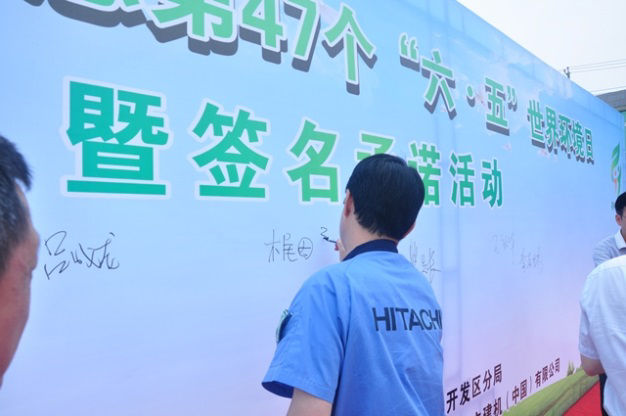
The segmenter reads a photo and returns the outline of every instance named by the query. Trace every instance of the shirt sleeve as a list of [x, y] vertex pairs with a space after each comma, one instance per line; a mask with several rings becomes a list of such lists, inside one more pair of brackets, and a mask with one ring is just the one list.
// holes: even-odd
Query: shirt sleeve
[[597, 266], [611, 258], [607, 248], [604, 246], [606, 245], [604, 241], [600, 243], [594, 248], [593, 253], [593, 258], [594, 266], [598, 267]]
[[581, 314], [580, 328], [579, 335], [579, 350], [582, 355], [588, 358], [597, 360], [599, 359], [599, 355], [590, 334], [590, 325], [588, 317], [586, 312], [583, 307]]
[[291, 316], [284, 328], [271, 364], [262, 384], [269, 391], [284, 397], [292, 397], [294, 387], [331, 403], [334, 399], [344, 354], [344, 346], [343, 325], [341, 321], [337, 292], [329, 277], [315, 275], [304, 284], [294, 299], [289, 310]]
[[598, 316], [597, 305], [599, 300], [597, 292], [598, 290], [598, 275], [599, 270], [597, 267], [587, 278], [585, 282], [580, 300], [581, 313], [579, 335], [579, 350], [582, 355], [588, 358], [599, 360], [599, 353], [593, 340], [592, 331], [592, 325], [598, 325], [596, 321]]

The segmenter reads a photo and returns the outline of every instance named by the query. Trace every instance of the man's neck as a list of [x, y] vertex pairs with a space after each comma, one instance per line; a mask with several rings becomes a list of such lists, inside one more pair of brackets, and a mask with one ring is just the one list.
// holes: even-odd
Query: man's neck
[[345, 246], [346, 253], [349, 253], [357, 247], [368, 242], [381, 239], [386, 239], [392, 241], [396, 244], [399, 242], [389, 237], [377, 234], [370, 233], [369, 231], [361, 229], [360, 231], [351, 237], [349, 242], [349, 246]]

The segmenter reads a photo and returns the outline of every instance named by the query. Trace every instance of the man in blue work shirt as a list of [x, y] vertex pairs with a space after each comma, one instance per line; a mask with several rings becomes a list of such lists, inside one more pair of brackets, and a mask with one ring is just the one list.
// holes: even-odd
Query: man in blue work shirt
[[397, 250], [397, 243], [413, 229], [418, 212], [424, 200], [424, 186], [418, 172], [396, 156], [378, 154], [362, 160], [355, 168], [348, 182], [340, 222], [340, 240], [347, 254], [340, 263], [325, 268], [311, 276], [302, 286], [282, 320], [277, 333], [278, 343], [274, 358], [263, 381], [263, 387], [276, 394], [292, 398], [287, 416], [340, 415], [376, 416], [393, 415], [444, 415], [442, 378], [443, 358], [441, 345], [442, 321], [441, 311], [428, 281]]

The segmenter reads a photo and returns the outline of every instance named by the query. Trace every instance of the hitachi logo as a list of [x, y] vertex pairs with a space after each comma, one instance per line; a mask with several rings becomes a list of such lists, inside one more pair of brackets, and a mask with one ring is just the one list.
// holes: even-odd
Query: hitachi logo
[[422, 330], [442, 329], [442, 321], [441, 310], [430, 310], [422, 309], [418, 311], [410, 308], [384, 307], [381, 312], [377, 312], [376, 307], [372, 308], [376, 331], [380, 331], [384, 324], [386, 331], [406, 330], [411, 331], [417, 326]]

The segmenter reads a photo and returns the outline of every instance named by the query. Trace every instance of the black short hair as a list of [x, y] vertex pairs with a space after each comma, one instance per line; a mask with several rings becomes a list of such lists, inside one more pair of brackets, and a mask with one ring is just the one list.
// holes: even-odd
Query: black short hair
[[360, 225], [372, 233], [398, 240], [403, 238], [415, 221], [424, 200], [425, 192], [423, 182], [416, 169], [409, 167], [405, 161], [399, 157], [386, 154], [376, 154], [360, 161], [354, 169], [345, 188], [350, 191], [354, 202], [356, 218]]
[[626, 205], [626, 191], [618, 196], [614, 204], [615, 212], [616, 210], [617, 215], [622, 216], [623, 210]]
[[16, 189], [16, 182], [20, 181], [28, 190], [31, 185], [31, 173], [23, 157], [12, 143], [0, 135], [0, 275], [4, 272], [10, 255], [14, 247], [21, 242], [25, 235], [28, 221], [28, 211], [20, 199]]

